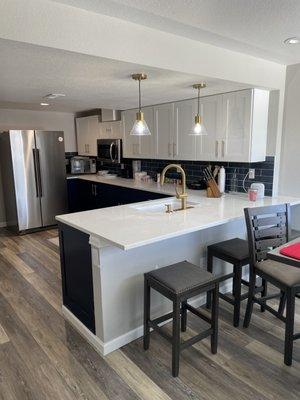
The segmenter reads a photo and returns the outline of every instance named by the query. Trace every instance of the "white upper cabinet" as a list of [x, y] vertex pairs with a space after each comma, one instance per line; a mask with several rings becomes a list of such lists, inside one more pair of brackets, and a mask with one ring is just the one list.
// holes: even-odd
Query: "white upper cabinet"
[[126, 158], [134, 158], [140, 155], [140, 136], [130, 135], [130, 133], [136, 118], [137, 109], [129, 110], [122, 112], [122, 117], [123, 143], [123, 156]]
[[219, 147], [218, 159], [226, 161], [253, 162], [264, 161], [266, 154], [267, 133], [268, 121], [269, 93], [268, 91], [256, 89], [251, 89], [229, 93], [223, 95], [223, 104], [222, 127], [218, 143]]
[[250, 152], [251, 148], [250, 144], [251, 140], [251, 113], [252, 93], [251, 89], [246, 91], [236, 92], [223, 95], [223, 121], [221, 134], [219, 140], [219, 158], [229, 161], [238, 161], [249, 160]]
[[77, 134], [78, 154], [88, 156], [97, 156], [97, 140], [100, 136], [99, 121], [98, 116], [87, 116], [89, 117], [76, 118], [76, 130]]
[[174, 107], [175, 119], [175, 135], [173, 143], [173, 155], [174, 159], [185, 160], [196, 160], [196, 137], [193, 135], [189, 135], [192, 131], [194, 124], [196, 112], [196, 108], [197, 104], [195, 100], [188, 100], [175, 103]]
[[201, 98], [200, 105], [200, 114], [202, 118], [204, 124], [207, 131], [207, 135], [201, 136], [196, 136], [196, 160], [210, 161], [218, 159], [219, 147], [219, 139], [222, 126], [222, 95], [215, 95]]
[[144, 137], [130, 136], [130, 132], [132, 128], [137, 110], [130, 110], [122, 112], [123, 140], [123, 153], [126, 158], [145, 158], [183, 160], [249, 162], [265, 161], [266, 151], [269, 96], [269, 91], [257, 89], [249, 89], [228, 93], [200, 98], [200, 113], [207, 131], [208, 136], [195, 136], [189, 135], [192, 129], [197, 111], [197, 100], [187, 100], [144, 108], [145, 119], [152, 134]]
[[146, 122], [151, 133], [151, 135], [147, 135], [143, 136], [140, 137], [140, 142], [139, 155], [143, 158], [152, 158], [155, 153], [155, 144], [154, 123], [154, 112], [153, 107], [143, 107], [142, 111], [144, 114], [144, 119]]
[[151, 135], [144, 136], [130, 135], [133, 125], [136, 119], [136, 114], [139, 109], [129, 110], [122, 112], [122, 118], [123, 140], [123, 156], [126, 158], [153, 158], [155, 151], [154, 119], [154, 114], [153, 107], [144, 107], [142, 110], [144, 114], [144, 118], [149, 128]]
[[113, 121], [109, 122], [102, 122], [99, 124], [100, 130], [100, 137], [103, 139], [121, 139], [122, 137], [122, 122], [120, 121]]
[[155, 149], [154, 158], [173, 159], [173, 152], [174, 148], [173, 144], [174, 140], [174, 103], [169, 103], [161, 105], [154, 107], [154, 127], [155, 145]]

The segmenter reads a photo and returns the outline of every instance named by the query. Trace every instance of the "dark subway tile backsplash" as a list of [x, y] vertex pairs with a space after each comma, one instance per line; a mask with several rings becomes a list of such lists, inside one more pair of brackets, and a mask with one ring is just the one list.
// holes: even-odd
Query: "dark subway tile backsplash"
[[[226, 173], [226, 179], [225, 190], [229, 192], [232, 177], [235, 171], [237, 179], [237, 192], [243, 192], [243, 180], [250, 167], [255, 169], [255, 179], [251, 180], [245, 178], [245, 188], [247, 189], [254, 182], [260, 182], [265, 184], [265, 195], [272, 196], [274, 168], [275, 156], [267, 156], [265, 162], [245, 163], [238, 162], [202, 161], [191, 161], [169, 160], [163, 160], [141, 159], [141, 166], [142, 170], [147, 172], [152, 178], [156, 179], [156, 175], [161, 172], [164, 167], [172, 162], [181, 164], [185, 171], [187, 176], [187, 182], [193, 182], [203, 178], [203, 169], [210, 165], [215, 166], [215, 165], [224, 166]], [[107, 164], [97, 161], [97, 170], [102, 169], [107, 169], [111, 172], [122, 175], [121, 164]], [[131, 169], [133, 159], [123, 159], [122, 163], [125, 169]], [[176, 172], [172, 171], [169, 174], [170, 177], [176, 177]], [[67, 158], [77, 154], [71, 153], [66, 153]]]
[[[261, 182], [265, 184], [265, 193], [268, 197], [272, 195], [274, 167], [274, 156], [268, 156], [264, 162], [248, 163], [223, 162], [215, 161], [217, 162], [194, 161], [184, 161], [176, 160], [175, 163], [179, 163], [184, 169], [187, 175], [187, 181], [189, 182], [196, 181], [203, 178], [202, 170], [209, 165], [216, 166], [214, 165], [224, 166], [226, 173], [226, 183], [225, 187], [226, 191], [230, 191], [230, 185], [232, 176], [236, 171], [237, 179], [237, 189], [239, 192], [243, 192], [243, 180], [250, 167], [255, 169], [255, 179], [253, 180], [245, 179], [245, 186], [246, 190], [253, 182]], [[156, 160], [146, 159], [142, 161], [142, 170], [146, 172], [155, 179], [157, 173], [160, 173], [165, 166], [174, 161], [168, 160]]]

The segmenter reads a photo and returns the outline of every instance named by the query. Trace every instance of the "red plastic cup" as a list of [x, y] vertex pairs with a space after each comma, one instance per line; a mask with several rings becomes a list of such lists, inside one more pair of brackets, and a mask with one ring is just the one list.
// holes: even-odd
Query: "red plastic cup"
[[256, 189], [251, 189], [251, 187], [248, 191], [248, 194], [249, 200], [255, 202], [257, 200], [257, 196], [258, 190]]

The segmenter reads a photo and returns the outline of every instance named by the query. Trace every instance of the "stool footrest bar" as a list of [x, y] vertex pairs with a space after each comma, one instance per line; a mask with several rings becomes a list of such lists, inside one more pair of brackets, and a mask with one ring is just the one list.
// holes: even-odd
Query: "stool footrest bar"
[[213, 333], [213, 329], [211, 328], [208, 329], [193, 337], [180, 344], [180, 350], [183, 350], [188, 347], [209, 336]]
[[279, 314], [277, 310], [274, 309], [265, 303], [265, 301], [260, 300], [262, 299], [254, 298], [253, 301], [258, 304], [262, 306], [264, 306], [265, 309], [275, 316], [281, 320], [281, 321], [286, 322], [286, 318], [280, 314]]
[[171, 335], [170, 335], [166, 332], [160, 327], [157, 324], [150, 320], [148, 323], [151, 328], [157, 332], [163, 337], [171, 343], [172, 343], [173, 340]]
[[211, 318], [206, 315], [202, 312], [198, 310], [191, 306], [192, 305], [187, 304], [186, 307], [186, 309], [193, 313], [195, 315], [202, 319], [210, 324], [211, 324]]

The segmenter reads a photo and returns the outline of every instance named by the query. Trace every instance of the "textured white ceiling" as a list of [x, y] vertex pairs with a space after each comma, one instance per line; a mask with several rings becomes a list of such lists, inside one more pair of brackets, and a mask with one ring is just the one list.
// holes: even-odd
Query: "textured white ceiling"
[[63, 3], [98, 13], [113, 16], [140, 24], [233, 50], [276, 61], [286, 64], [300, 63], [300, 45], [290, 46], [283, 44], [284, 39], [294, 36], [300, 36], [300, 0], [295, 0], [52, 0], [58, 2]]
[[[95, 108], [111, 108], [124, 109], [136, 107], [137, 103], [138, 88], [137, 83], [130, 78], [131, 73], [142, 71], [148, 73], [149, 79], [142, 84], [143, 104], [147, 105], [195, 97], [195, 90], [191, 87], [193, 83], [204, 80], [208, 83], [207, 89], [203, 90], [202, 94], [212, 94], [245, 88], [246, 86], [230, 82], [153, 68], [69, 52], [4, 40], [0, 40], [0, 108], [39, 109], [57, 111], [75, 112]], [[43, 96], [49, 93], [65, 93], [67, 97], [51, 101], [51, 106], [46, 108], [39, 105]]]

